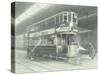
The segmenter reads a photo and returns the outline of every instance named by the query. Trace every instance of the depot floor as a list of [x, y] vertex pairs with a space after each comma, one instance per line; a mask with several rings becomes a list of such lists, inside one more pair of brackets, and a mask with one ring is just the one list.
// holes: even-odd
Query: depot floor
[[24, 73], [39, 72], [45, 72], [60, 71], [74, 70], [85, 69], [92, 69], [97, 68], [97, 56], [92, 60], [86, 55], [81, 57], [81, 64], [76, 64], [68, 63], [67, 60], [58, 60], [43, 58], [36, 58], [32, 60], [27, 59], [26, 56], [26, 50], [24, 50], [16, 49], [15, 52], [16, 52], [15, 57], [15, 72], [18, 73]]

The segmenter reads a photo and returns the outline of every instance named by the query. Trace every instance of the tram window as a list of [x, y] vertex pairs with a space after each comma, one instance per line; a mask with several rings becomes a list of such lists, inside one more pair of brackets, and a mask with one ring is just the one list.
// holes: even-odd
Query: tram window
[[64, 16], [64, 20], [67, 20], [67, 16]]
[[45, 45], [54, 44], [54, 39], [52, 37], [51, 39], [49, 35], [48, 37], [46, 37], [42, 38], [41, 45]]
[[73, 18], [73, 22], [76, 22], [76, 18]]
[[48, 24], [45, 20], [42, 24], [43, 28], [46, 29]]
[[76, 22], [76, 19], [74, 13], [73, 15], [73, 22], [77, 23]]
[[40, 31], [40, 25], [39, 24], [35, 25], [37, 26], [37, 31]]
[[68, 21], [67, 20], [67, 16], [64, 16], [64, 22]]
[[60, 14], [60, 25], [63, 21], [63, 16], [64, 15]]
[[48, 39], [47, 43], [50, 44], [54, 44], [54, 40], [52, 38], [48, 38]]
[[40, 25], [40, 29], [43, 30], [48, 28], [48, 20], [47, 22], [43, 21], [45, 22], [41, 22]]
[[46, 30], [48, 27], [48, 20], [46, 20], [44, 26]]
[[44, 27], [42, 23], [40, 23], [40, 30], [41, 30], [45, 29], [42, 27]]
[[58, 27], [59, 23], [59, 16], [56, 16], [56, 24]]
[[71, 45], [73, 41], [74, 43], [75, 41], [74, 37], [75, 38], [72, 34], [70, 34], [67, 39], [68, 40], [68, 44]]
[[71, 13], [69, 13], [68, 16], [68, 21], [71, 21]]
[[53, 28], [54, 26], [54, 19], [52, 18], [48, 20], [48, 24], [49, 28]]
[[45, 38], [43, 38], [41, 42], [41, 44], [47, 44], [47, 39]]
[[34, 31], [38, 31], [39, 30], [39, 26], [38, 28], [37, 23], [34, 27]]

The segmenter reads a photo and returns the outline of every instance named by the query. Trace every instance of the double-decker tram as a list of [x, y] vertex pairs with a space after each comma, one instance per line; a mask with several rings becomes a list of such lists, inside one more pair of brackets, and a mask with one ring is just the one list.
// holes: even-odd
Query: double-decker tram
[[[78, 14], [74, 12], [70, 11], [65, 11], [61, 12], [52, 16], [42, 20], [32, 25], [28, 26], [27, 27], [27, 33], [25, 35], [25, 47], [27, 50], [27, 57], [32, 58], [36, 57], [34, 56], [40, 57], [61, 58], [63, 58], [74, 57], [78, 55], [80, 49], [79, 48], [80, 45], [78, 40], [77, 35], [80, 33], [78, 25]], [[85, 49], [81, 47], [81, 49], [85, 50]]]

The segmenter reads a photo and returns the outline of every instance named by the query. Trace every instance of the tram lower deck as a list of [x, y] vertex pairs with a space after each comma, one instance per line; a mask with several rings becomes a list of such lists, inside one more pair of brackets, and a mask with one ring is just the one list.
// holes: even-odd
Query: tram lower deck
[[[75, 50], [76, 47], [78, 50], [77, 46], [78, 48], [77, 42], [74, 35], [72, 34], [63, 34], [59, 33], [61, 34], [56, 34], [43, 37], [42, 38], [37, 40], [37, 44], [36, 42], [36, 38], [35, 40], [33, 40], [34, 43], [35, 41], [35, 45], [30, 45], [32, 46], [29, 45], [28, 49], [27, 53], [28, 51], [28, 57], [30, 57], [34, 58], [35, 56], [42, 57], [54, 57], [54, 58], [58, 57], [62, 57], [66, 58], [69, 57], [73, 57], [77, 55], [78, 51]], [[32, 39], [31, 41], [32, 43]]]
[[[82, 54], [88, 55], [92, 58], [94, 58], [95, 54], [94, 49], [89, 45], [87, 46], [90, 46], [86, 49], [82, 47], [79, 43], [75, 34], [65, 34], [59, 33], [61, 34], [55, 34], [47, 36], [44, 36], [40, 38], [41, 37], [31, 40], [29, 41], [31, 41], [31, 45], [28, 46], [27, 51], [27, 57], [31, 58], [38, 57], [43, 57], [56, 58], [60, 58], [58, 57], [65, 58], [69, 58], [78, 57]], [[34, 44], [32, 46], [32, 43], [36, 43]]]

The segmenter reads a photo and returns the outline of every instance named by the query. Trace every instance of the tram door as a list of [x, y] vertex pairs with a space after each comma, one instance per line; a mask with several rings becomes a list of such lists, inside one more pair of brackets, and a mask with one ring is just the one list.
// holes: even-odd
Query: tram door
[[67, 36], [66, 34], [62, 34], [62, 50], [64, 54], [66, 54], [68, 49], [68, 45]]
[[65, 34], [58, 34], [57, 37], [57, 54], [62, 56], [66, 56], [68, 48], [68, 46], [67, 35]]

